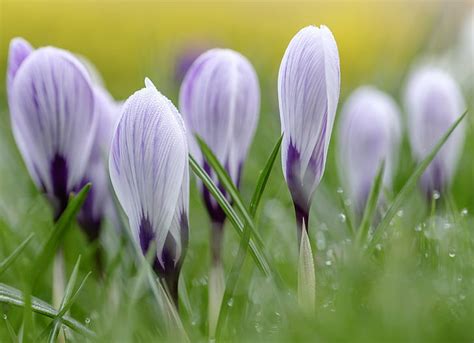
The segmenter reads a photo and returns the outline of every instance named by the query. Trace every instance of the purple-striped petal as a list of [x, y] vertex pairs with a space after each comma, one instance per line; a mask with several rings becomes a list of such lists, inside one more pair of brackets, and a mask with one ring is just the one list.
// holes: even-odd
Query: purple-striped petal
[[83, 179], [95, 135], [96, 119], [93, 91], [87, 74], [78, 61], [68, 52], [50, 47], [35, 50], [26, 58], [18, 69], [12, 82], [9, 103], [14, 137], [28, 169], [37, 186], [49, 196], [55, 208], [57, 216], [61, 213], [67, 202], [69, 193], [77, 187]]
[[[444, 71], [431, 67], [424, 67], [415, 71], [410, 75], [405, 92], [405, 104], [408, 116], [408, 122], [409, 136], [413, 154], [416, 160], [420, 161], [426, 157], [443, 135], [462, 113], [465, 109], [465, 104], [460, 89], [452, 77]], [[426, 195], [430, 198], [434, 191], [440, 192], [450, 185], [455, 172], [460, 155], [462, 151], [465, 133], [464, 123], [461, 123], [451, 135], [422, 176], [421, 181], [421, 186]]]
[[281, 63], [278, 80], [278, 90], [281, 126], [281, 130], [284, 135], [282, 146], [282, 164], [284, 175], [297, 208], [308, 213], [312, 196], [324, 173], [327, 152], [331, 135], [339, 96], [340, 82], [340, 72], [338, 50], [333, 36], [329, 29], [324, 26], [319, 27], [308, 26], [297, 33], [288, 46]]
[[[188, 132], [188, 137], [191, 153], [216, 181], [218, 180], [203, 158], [194, 136], [199, 135], [211, 149], [222, 164], [227, 170], [235, 184], [239, 183], [242, 166], [246, 158], [257, 125], [260, 105], [260, 93], [258, 79], [254, 69], [248, 60], [242, 55], [234, 51], [226, 49], [213, 49], [204, 53], [192, 64], [185, 77], [180, 90], [180, 107]], [[222, 221], [225, 217], [216, 202], [203, 187], [203, 195], [212, 218], [216, 221]]]
[[113, 138], [109, 162], [111, 180], [118, 199], [128, 217], [133, 236], [145, 255], [151, 243], [157, 245], [157, 259], [155, 263], [155, 271], [169, 281], [168, 277], [178, 272], [186, 249], [188, 232], [189, 183], [186, 135], [181, 117], [174, 105], [154, 87], [147, 78], [146, 87], [134, 93], [125, 103], [121, 117]]
[[116, 215], [114, 209], [112, 196], [109, 185], [108, 161], [112, 137], [119, 119], [119, 107], [106, 90], [99, 86], [94, 87], [95, 104], [98, 120], [98, 125], [95, 138], [87, 168], [85, 174], [83, 184], [91, 182], [92, 186], [85, 202], [78, 215], [78, 220], [81, 226], [87, 234], [90, 240], [94, 240], [99, 236], [102, 223], [106, 215], [113, 221]]
[[386, 94], [372, 87], [365, 86], [359, 88], [352, 93], [344, 105], [341, 113], [342, 121], [339, 128], [338, 157], [338, 170], [342, 182], [358, 212], [362, 213], [371, 187], [379, 167], [385, 160], [385, 169], [383, 179], [384, 186], [390, 189], [398, 158], [398, 153], [401, 135], [400, 112], [394, 100]]

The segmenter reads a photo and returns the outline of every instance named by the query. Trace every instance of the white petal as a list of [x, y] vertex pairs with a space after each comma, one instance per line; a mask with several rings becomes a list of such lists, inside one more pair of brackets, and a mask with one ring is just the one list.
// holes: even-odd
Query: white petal
[[113, 186], [118, 198], [128, 217], [135, 239], [139, 242], [139, 233], [141, 221], [146, 218], [151, 224], [155, 237], [159, 255], [171, 226], [177, 207], [181, 206], [179, 200], [183, 193], [183, 184], [187, 174], [187, 152], [186, 135], [176, 109], [168, 99], [158, 92], [151, 82], [147, 81], [146, 87], [138, 91], [129, 98], [124, 105], [122, 115], [113, 139], [109, 163], [110, 174]]
[[24, 158], [30, 173], [38, 186], [44, 188], [48, 194], [53, 194], [53, 184], [51, 164], [55, 156], [60, 156], [65, 160], [67, 168], [67, 191], [69, 192], [82, 181], [91, 150], [96, 128], [96, 117], [94, 109], [94, 99], [90, 82], [82, 67], [71, 54], [59, 49], [48, 47], [39, 49], [31, 53], [18, 70], [13, 81], [10, 103], [13, 133], [18, 146]]

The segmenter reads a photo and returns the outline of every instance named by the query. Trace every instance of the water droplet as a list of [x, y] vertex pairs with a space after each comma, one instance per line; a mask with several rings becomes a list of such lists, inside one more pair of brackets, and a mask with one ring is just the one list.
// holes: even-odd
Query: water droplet
[[345, 214], [341, 213], [338, 215], [338, 217], [340, 222], [344, 223], [346, 221], [346, 217]]
[[397, 216], [399, 217], [403, 217], [404, 213], [405, 212], [401, 209], [397, 212]]
[[379, 251], [383, 250], [382, 249], [382, 244], [378, 243], [379, 244], [376, 244], [375, 248]]
[[467, 297], [463, 294], [460, 294], [459, 297], [460, 300], [465, 300], [466, 298]]
[[458, 282], [462, 282], [463, 279], [461, 275], [459, 276], [458, 276], [457, 280]]
[[90, 324], [91, 320], [91, 319], [87, 317], [85, 320], [85, 323], [86, 325]]
[[343, 194], [343, 190], [342, 187], [338, 187], [337, 189], [337, 193], [339, 194]]
[[468, 215], [468, 211], [467, 208], [465, 208], [461, 210], [461, 216], [465, 217], [466, 216]]
[[332, 261], [330, 260], [326, 260], [325, 263], [326, 266], [331, 266], [332, 265]]
[[440, 193], [438, 191], [434, 191], [432, 196], [434, 200], [438, 200], [440, 197]]
[[232, 307], [234, 303], [234, 299], [232, 298], [230, 298], [227, 303], [228, 306], [231, 307]]
[[417, 225], [415, 228], [416, 233], [417, 232], [421, 232], [422, 230], [422, 226], [421, 225]]
[[351, 207], [352, 205], [352, 201], [350, 199], [346, 199], [344, 202], [344, 203], [347, 207]]
[[8, 319], [7, 313], [6, 315], [4, 312], [3, 317], [3, 319], [6, 320]]
[[255, 330], [258, 332], [256, 333], [260, 333], [264, 330], [263, 329], [260, 323], [256, 323], [255, 326]]
[[429, 256], [429, 254], [427, 252], [424, 254], [425, 258], [428, 258]]
[[449, 251], [448, 255], [450, 258], [454, 258], [456, 255], [455, 251], [451, 250], [453, 251]]

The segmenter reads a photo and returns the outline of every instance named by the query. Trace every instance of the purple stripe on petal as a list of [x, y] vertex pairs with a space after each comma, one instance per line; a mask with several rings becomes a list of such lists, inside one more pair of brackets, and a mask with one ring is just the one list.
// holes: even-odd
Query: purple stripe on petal
[[56, 154], [51, 162], [50, 169], [51, 176], [53, 188], [53, 192], [55, 197], [54, 201], [55, 213], [55, 220], [57, 220], [67, 206], [68, 198], [68, 190], [67, 186], [68, 174], [68, 168], [66, 160], [60, 155]]

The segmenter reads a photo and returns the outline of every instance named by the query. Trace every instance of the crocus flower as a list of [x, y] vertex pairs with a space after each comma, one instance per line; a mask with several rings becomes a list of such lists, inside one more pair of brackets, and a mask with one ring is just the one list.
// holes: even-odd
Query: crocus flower
[[372, 87], [365, 86], [354, 91], [344, 105], [342, 111], [342, 121], [339, 128], [338, 157], [339, 163], [338, 168], [342, 181], [357, 212], [361, 214], [365, 207], [366, 201], [379, 167], [385, 160], [385, 168], [383, 178], [383, 185], [390, 190], [397, 162], [401, 134], [400, 113], [394, 100], [388, 95]]
[[94, 97], [90, 80], [83, 66], [68, 52], [50, 46], [26, 53], [32, 48], [23, 41], [14, 40], [11, 45], [8, 75], [8, 88], [12, 127], [15, 140], [31, 176], [36, 185], [47, 194], [53, 205], [56, 218], [61, 214], [67, 204], [69, 193], [77, 189], [84, 176], [95, 134], [97, 120], [94, 105]]
[[[450, 75], [441, 70], [434, 67], [422, 67], [411, 74], [408, 81], [405, 94], [405, 104], [408, 117], [409, 137], [413, 154], [416, 160], [420, 161], [428, 155], [440, 139], [466, 108], [460, 89]], [[462, 150], [465, 132], [462, 122], [454, 131], [421, 177], [420, 186], [429, 200], [437, 192], [444, 192], [451, 182]]]
[[[260, 93], [257, 75], [249, 61], [240, 53], [226, 49], [213, 49], [204, 53], [192, 64], [185, 77], [180, 90], [180, 108], [187, 128], [191, 153], [212, 178], [217, 182], [217, 177], [203, 157], [194, 136], [199, 135], [211, 149], [237, 186], [239, 185], [243, 165], [256, 129], [259, 114], [260, 102]], [[215, 224], [213, 239], [218, 239], [215, 243], [215, 251], [218, 256], [222, 226], [225, 219], [225, 214], [205, 187], [200, 183], [201, 189], [206, 206], [212, 220]]]
[[296, 213], [299, 241], [303, 220], [308, 228], [308, 219], [312, 196], [324, 173], [327, 153], [336, 112], [340, 88], [340, 70], [337, 46], [331, 31], [325, 26], [318, 27], [309, 26], [299, 31], [293, 38], [286, 50], [281, 63], [278, 80], [278, 90], [281, 126], [281, 130], [283, 134], [282, 150], [282, 165], [284, 176], [289, 188], [294, 204]]
[[116, 215], [114, 211], [113, 200], [109, 185], [108, 160], [112, 137], [119, 118], [120, 107], [104, 88], [94, 85], [95, 106], [98, 118], [98, 125], [93, 146], [83, 182], [85, 184], [90, 182], [92, 186], [85, 202], [78, 215], [78, 219], [79, 223], [91, 241], [97, 239], [100, 233], [100, 230], [105, 217], [113, 220]]
[[188, 237], [188, 212], [189, 190], [188, 152], [185, 129], [179, 113], [172, 103], [155, 88], [147, 78], [145, 82], [146, 87], [134, 93], [124, 104], [121, 117], [113, 138], [109, 162], [109, 168], [112, 184], [118, 199], [127, 216], [134, 239], [145, 255], [152, 244], [157, 250], [153, 265], [156, 274], [165, 281], [171, 293], [176, 301], [179, 273], [187, 247]]

